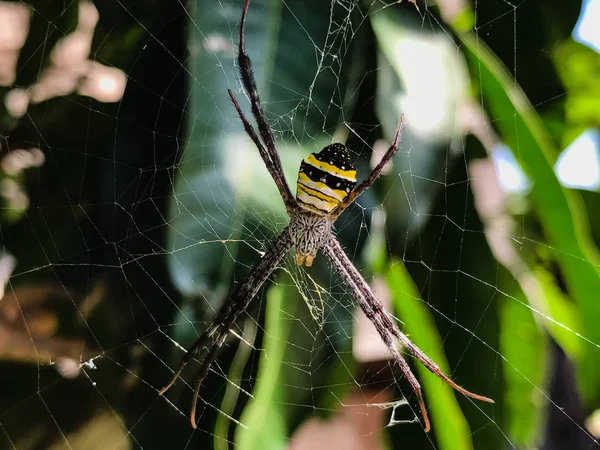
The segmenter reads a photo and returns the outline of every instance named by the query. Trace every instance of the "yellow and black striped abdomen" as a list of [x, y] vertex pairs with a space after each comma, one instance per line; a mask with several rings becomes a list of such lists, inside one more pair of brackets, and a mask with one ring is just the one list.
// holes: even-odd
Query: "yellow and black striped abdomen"
[[318, 153], [313, 153], [303, 160], [300, 166], [297, 187], [297, 202], [303, 208], [322, 215], [329, 214], [339, 203], [343, 201], [356, 185], [356, 171], [350, 161], [350, 156], [347, 149], [343, 144], [336, 143], [327, 146]]

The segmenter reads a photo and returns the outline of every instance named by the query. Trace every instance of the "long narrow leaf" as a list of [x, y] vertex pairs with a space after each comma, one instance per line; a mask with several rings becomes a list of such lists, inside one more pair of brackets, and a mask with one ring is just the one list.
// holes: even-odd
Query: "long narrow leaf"
[[267, 307], [265, 329], [262, 354], [260, 360], [256, 383], [252, 399], [242, 414], [241, 421], [244, 426], [236, 429], [236, 443], [239, 448], [250, 450], [263, 450], [284, 448], [287, 440], [287, 429], [285, 421], [285, 414], [282, 399], [284, 395], [282, 391], [284, 384], [280, 376], [288, 335], [290, 328], [284, 326], [284, 301], [288, 296], [290, 289], [284, 286], [278, 285], [270, 289], [267, 296]]
[[[479, 82], [483, 97], [483, 106], [491, 117], [504, 142], [509, 145], [533, 182], [531, 197], [537, 215], [543, 227], [548, 243], [548, 249], [559, 264], [569, 293], [576, 302], [581, 311], [585, 339], [589, 342], [600, 342], [600, 329], [597, 325], [600, 315], [600, 302], [597, 297], [600, 290], [600, 258], [591, 238], [587, 218], [578, 194], [561, 186], [553, 170], [553, 163], [558, 153], [534, 108], [495, 55], [472, 34], [458, 33], [475, 77]], [[578, 362], [578, 378], [585, 398], [590, 402], [597, 401], [600, 396], [600, 377], [597, 368], [600, 363], [600, 352], [596, 345], [584, 345]]]
[[[443, 353], [442, 341], [436, 330], [434, 321], [427, 309], [419, 298], [419, 294], [403, 263], [395, 260], [390, 266], [387, 281], [392, 293], [394, 309], [407, 325], [406, 331], [410, 334], [410, 339], [426, 353], [440, 368], [444, 373], [450, 373], [448, 364]], [[432, 429], [438, 441], [440, 449], [450, 449], [454, 450], [471, 449], [472, 445], [469, 426], [463, 415], [452, 388], [442, 382], [422, 365], [416, 363], [425, 390], [427, 406], [430, 412], [432, 420]]]

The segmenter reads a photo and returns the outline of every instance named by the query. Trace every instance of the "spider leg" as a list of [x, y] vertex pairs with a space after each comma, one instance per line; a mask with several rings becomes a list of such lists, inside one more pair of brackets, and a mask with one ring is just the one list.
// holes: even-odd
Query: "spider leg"
[[[206, 356], [202, 362], [200, 369], [198, 371], [194, 384], [194, 390], [191, 409], [190, 412], [190, 422], [193, 428], [196, 429], [196, 418], [197, 400], [203, 381], [207, 375], [210, 368], [215, 359], [219, 349], [224, 343], [231, 326], [227, 328], [220, 328], [218, 339], [214, 342]], [[238, 311], [230, 324], [233, 325], [233, 323], [241, 311]]]
[[187, 364], [198, 354], [200, 350], [204, 345], [208, 338], [209, 333], [207, 331], [200, 336], [190, 349], [187, 350], [185, 355], [181, 359], [178, 368], [168, 383], [159, 391], [159, 395], [163, 395], [167, 391], [169, 390], [179, 377], [181, 373]]
[[288, 227], [286, 227], [277, 237], [271, 247], [266, 251], [261, 259], [254, 265], [241, 283], [227, 299], [217, 314], [211, 325], [207, 329], [190, 348], [182, 358], [178, 368], [167, 385], [160, 390], [159, 395], [163, 395], [177, 380], [185, 366], [203, 349], [207, 342], [210, 342], [209, 348], [196, 376], [194, 386], [194, 394], [190, 416], [191, 425], [196, 429], [195, 419], [197, 400], [202, 383], [215, 359], [219, 349], [223, 344], [230, 330], [241, 313], [246, 310], [249, 304], [264, 283], [286, 254], [292, 244]]
[[[232, 91], [228, 88], [228, 93], [233, 104], [243, 124], [245, 130], [255, 144], [264, 163], [269, 173], [273, 179], [278, 189], [286, 207], [289, 212], [296, 207], [296, 202], [290, 192], [284, 177], [281, 167], [274, 163], [269, 152], [265, 148], [261, 142], [253, 126], [248, 121], [240, 107]], [[290, 204], [290, 198], [292, 202]]]
[[351, 192], [349, 194], [330, 214], [336, 219], [351, 203], [374, 183], [381, 173], [386, 165], [398, 151], [400, 136], [402, 132], [404, 121], [404, 116], [401, 114], [396, 131], [394, 140], [392, 144], [385, 153], [381, 160], [364, 181]]
[[400, 367], [417, 398], [423, 419], [425, 432], [430, 431], [430, 423], [424, 401], [420, 384], [414, 375], [405, 359], [400, 353], [394, 344], [392, 336], [387, 325], [381, 315], [375, 314], [377, 309], [382, 310], [382, 305], [378, 302], [372, 306], [364, 296], [352, 273], [348, 270], [352, 263], [348, 260], [346, 261], [340, 256], [345, 254], [336, 239], [332, 237], [331, 242], [323, 247], [323, 251], [338, 274], [346, 284], [350, 287], [353, 296], [367, 317], [372, 322], [384, 343], [391, 353], [395, 361]]
[[393, 342], [393, 337], [398, 338], [407, 349], [430, 371], [440, 378], [454, 389], [466, 396], [485, 402], [494, 403], [493, 399], [470, 392], [459, 386], [443, 373], [437, 365], [403, 333], [399, 330], [396, 324], [390, 317], [374, 294], [365, 280], [349, 259], [338, 241], [333, 236], [323, 248], [323, 251], [330, 261], [335, 270], [350, 288], [353, 296], [365, 314], [373, 323], [376, 329], [410, 384], [417, 397], [423, 418], [425, 432], [429, 431], [430, 425], [422, 394], [421, 387], [406, 361], [398, 351]]
[[275, 140], [272, 131], [265, 118], [263, 109], [260, 102], [259, 95], [253, 73], [251, 61], [245, 49], [245, 23], [250, 0], [246, 0], [243, 11], [240, 23], [240, 28], [238, 61], [239, 69], [243, 86], [250, 99], [251, 109], [253, 115], [257, 123], [259, 132], [266, 147], [266, 150], [259, 145], [255, 132], [251, 133], [248, 129], [252, 127], [244, 117], [240, 108], [230, 90], [229, 94], [243, 123], [246, 130], [259, 149], [262, 157], [279, 189], [284, 202], [288, 210], [297, 206], [296, 201], [285, 179], [281, 161], [275, 145]]

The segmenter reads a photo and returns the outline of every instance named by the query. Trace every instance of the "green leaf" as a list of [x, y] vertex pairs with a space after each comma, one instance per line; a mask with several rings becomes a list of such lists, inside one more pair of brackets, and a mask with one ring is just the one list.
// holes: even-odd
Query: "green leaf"
[[[228, 450], [229, 446], [229, 430], [232, 423], [231, 418], [234, 414], [236, 405], [240, 394], [240, 388], [236, 381], [242, 379], [245, 366], [252, 351], [252, 345], [239, 345], [232, 363], [228, 375], [228, 379], [234, 381], [228, 384], [219, 409], [224, 413], [218, 415], [215, 423], [213, 440], [215, 450]], [[256, 322], [250, 320], [245, 322], [243, 332], [244, 342], [254, 343], [255, 341], [258, 326]]]
[[262, 450], [281, 449], [286, 448], [287, 438], [287, 426], [285, 422], [284, 389], [285, 383], [281, 376], [286, 344], [289, 340], [289, 334], [290, 328], [285, 326], [286, 313], [284, 309], [292, 290], [288, 287], [278, 285], [271, 288], [267, 295], [267, 304], [265, 326], [265, 335], [253, 397], [243, 412], [241, 419], [242, 426], [236, 427], [235, 442], [238, 447], [249, 450], [258, 449]]
[[509, 435], [514, 443], [519, 443], [525, 448], [534, 448], [537, 441], [543, 421], [540, 412], [544, 410], [546, 402], [543, 387], [546, 382], [545, 376], [548, 363], [546, 343], [542, 331], [537, 323], [531, 310], [523, 306], [513, 298], [508, 298], [501, 307], [501, 316], [500, 351], [505, 360], [503, 367], [505, 385], [504, 396], [508, 419]]
[[401, 8], [387, 8], [369, 16], [377, 42], [377, 77], [376, 112], [389, 143], [393, 138], [400, 114], [405, 114], [406, 119], [400, 151], [394, 158], [393, 177], [389, 177], [390, 185], [385, 191], [385, 209], [389, 212], [388, 225], [397, 231], [389, 237], [394, 247], [394, 236], [402, 236], [406, 230], [413, 233], [428, 222], [421, 218], [427, 215], [434, 204], [433, 199], [443, 191], [447, 171], [449, 146], [458, 142], [461, 133], [456, 112], [467, 96], [469, 83], [467, 67], [463, 58], [447, 35], [423, 29], [421, 22], [408, 15]]
[[542, 291], [541, 300], [545, 301], [545, 310], [542, 312], [547, 316], [547, 320], [543, 321], [544, 325], [554, 339], [568, 355], [576, 360], [581, 357], [583, 343], [580, 337], [582, 332], [582, 323], [579, 311], [574, 303], [560, 290], [551, 274], [541, 267], [537, 267], [532, 271]]
[[562, 43], [553, 54], [553, 60], [565, 86], [566, 98], [565, 111], [566, 115], [565, 120], [567, 127], [562, 143], [566, 146], [570, 143], [582, 132], [587, 128], [600, 126], [600, 118], [598, 112], [600, 108], [600, 86], [597, 80], [600, 73], [600, 57], [596, 51], [576, 41], [569, 39]]
[[[406, 330], [410, 335], [410, 339], [430, 357], [440, 368], [445, 373], [451, 373], [443, 352], [442, 340], [436, 330], [435, 322], [420, 298], [417, 290], [404, 265], [401, 261], [392, 261], [387, 278], [388, 285], [392, 291], [393, 305], [400, 318], [406, 323]], [[432, 419], [432, 430], [441, 449], [471, 449], [472, 445], [469, 426], [458, 404], [453, 389], [417, 362], [416, 365], [420, 375], [426, 397], [426, 403]]]
[[[585, 339], [594, 342], [600, 342], [600, 327], [596, 326], [600, 318], [600, 304], [597, 294], [600, 290], [600, 257], [591, 239], [587, 218], [578, 194], [561, 186], [553, 170], [553, 164], [558, 153], [534, 108], [495, 55], [475, 35], [458, 33], [475, 79], [479, 80], [483, 105], [501, 136], [503, 142], [509, 145], [533, 183], [531, 198], [535, 212], [543, 228], [548, 245], [547, 250], [558, 263], [565, 280], [569, 294], [576, 302], [580, 310], [583, 323], [583, 335]], [[600, 363], [600, 353], [595, 346], [585, 346], [577, 362], [577, 375], [582, 392], [587, 402], [594, 403], [600, 399], [600, 377], [597, 368]]]
[[[228, 288], [234, 268], [248, 266], [256, 257], [256, 250], [285, 224], [285, 210], [276, 188], [229, 100], [226, 89], [232, 89], [251, 123], [254, 123], [245, 94], [241, 88], [235, 55], [237, 51], [239, 23], [243, 2], [216, 4], [211, 1], [198, 1], [193, 11], [189, 42], [192, 53], [189, 65], [191, 78], [188, 126], [190, 133], [177, 168], [168, 222], [170, 246], [169, 270], [178, 289], [189, 296], [205, 295], [218, 286], [222, 291], [213, 302], [218, 303]], [[348, 14], [341, 6], [330, 11], [330, 4], [319, 3], [308, 8], [303, 2], [280, 2], [255, 0], [251, 3], [247, 17], [245, 39], [265, 114], [275, 133], [278, 148], [292, 192], [300, 160], [309, 153], [331, 142], [330, 134], [341, 122], [343, 115], [336, 97], [345, 91], [347, 76], [336, 64], [348, 63], [350, 53], [343, 39], [328, 35], [330, 23]], [[315, 58], [315, 46], [326, 42], [331, 45], [327, 53]], [[336, 70], [319, 71], [320, 66], [336, 65]]]
[[[252, 397], [245, 407], [236, 430], [236, 441], [240, 448], [281, 448], [285, 446], [294, 425], [311, 416], [312, 410], [305, 406], [311, 405], [318, 411], [333, 411], [339, 407], [339, 396], [353, 384], [350, 361], [344, 365], [349, 353], [337, 354], [334, 347], [349, 343], [349, 332], [329, 331], [320, 317], [316, 317], [310, 306], [325, 307], [323, 314], [327, 317], [333, 316], [340, 320], [340, 315], [331, 313], [330, 293], [313, 291], [323, 289], [314, 285], [302, 268], [296, 272], [277, 278], [277, 284], [270, 288], [267, 295], [264, 331], [255, 383], [252, 390]], [[232, 380], [239, 379], [240, 369], [234, 364], [227, 377]], [[239, 349], [240, 360], [244, 359], [244, 349]], [[325, 297], [322, 305], [317, 305], [321, 296]]]

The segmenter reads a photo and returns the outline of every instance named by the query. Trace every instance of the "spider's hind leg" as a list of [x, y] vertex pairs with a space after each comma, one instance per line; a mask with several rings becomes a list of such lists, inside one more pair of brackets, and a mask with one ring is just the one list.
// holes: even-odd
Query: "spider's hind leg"
[[378, 333], [410, 384], [418, 400], [424, 424], [425, 431], [429, 431], [430, 424], [422, 393], [421, 387], [405, 359], [395, 346], [394, 337], [398, 338], [411, 354], [415, 357], [431, 372], [440, 378], [451, 387], [462, 394], [477, 400], [494, 403], [492, 399], [468, 391], [457, 384], [444, 374], [438, 366], [402, 332], [398, 328], [396, 324], [373, 293], [368, 284], [347, 256], [338, 241], [333, 237], [322, 249], [336, 271], [349, 287], [353, 296], [367, 317], [374, 325]]

